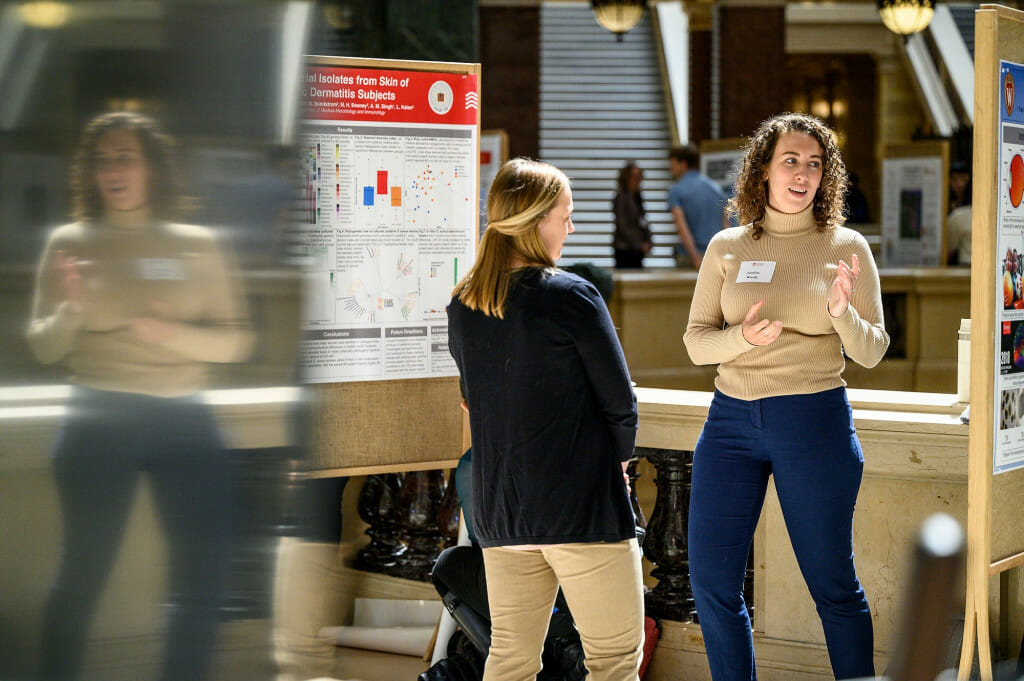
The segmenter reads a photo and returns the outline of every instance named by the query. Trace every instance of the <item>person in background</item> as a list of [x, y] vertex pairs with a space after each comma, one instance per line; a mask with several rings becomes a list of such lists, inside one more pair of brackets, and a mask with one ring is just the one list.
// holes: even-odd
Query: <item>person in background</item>
[[684, 340], [690, 358], [697, 365], [718, 364], [715, 391], [693, 458], [688, 537], [690, 577], [713, 681], [750, 681], [756, 677], [750, 620], [742, 594], [747, 559], [770, 475], [774, 482], [794, 552], [822, 622], [833, 673], [837, 679], [874, 676], [872, 616], [853, 561], [853, 514], [864, 465], [842, 374], [846, 357], [868, 368], [878, 364], [887, 348], [878, 273], [865, 237], [842, 225], [847, 175], [831, 130], [819, 119], [805, 114], [783, 114], [764, 121], [749, 140], [730, 206], [743, 225], [718, 233], [708, 247], [697, 281]]
[[[84, 130], [74, 161], [72, 190], [75, 221], [51, 232], [39, 265], [27, 340], [42, 363], [64, 362], [73, 385], [67, 413], [54, 446], [53, 465], [62, 512], [63, 542], [60, 568], [45, 607], [39, 677], [48, 681], [70, 681], [78, 675], [92, 617], [117, 553], [140, 476], [147, 474], [168, 544], [170, 596], [161, 681], [201, 680], [205, 676], [213, 647], [229, 561], [231, 489], [227, 456], [211, 409], [197, 395], [205, 386], [209, 363], [242, 361], [252, 343], [246, 308], [232, 259], [207, 228], [173, 222], [179, 200], [169, 141], [148, 117], [132, 113], [107, 113], [92, 120]], [[125, 616], [138, 605], [121, 603]]]
[[703, 255], [712, 237], [720, 230], [729, 227], [728, 215], [725, 210], [726, 198], [721, 188], [709, 178], [699, 171], [699, 152], [694, 144], [674, 147], [669, 151], [669, 169], [674, 182], [669, 189], [668, 204], [680, 241], [675, 247], [676, 266], [700, 268]]
[[971, 167], [969, 163], [962, 161], [954, 161], [950, 164], [949, 185], [949, 201], [948, 210], [951, 211], [961, 206], [968, 205], [971, 203]]
[[849, 183], [845, 198], [845, 206], [846, 224], [859, 224], [871, 222], [869, 208], [867, 199], [860, 185], [858, 173], [853, 172], [849, 172]]
[[637, 406], [625, 360], [607, 309], [597, 289], [581, 277], [554, 268], [567, 236], [574, 231], [572, 193], [568, 177], [554, 166], [516, 158], [501, 167], [488, 194], [488, 220], [473, 268], [456, 286], [448, 309], [450, 350], [459, 369], [473, 441], [472, 504], [475, 535], [483, 550], [492, 633], [483, 681], [533, 681], [541, 668], [541, 652], [559, 585], [576, 621], [591, 681], [636, 681], [640, 663], [644, 620], [640, 555], [625, 473], [636, 440]]
[[616, 269], [632, 269], [641, 268], [644, 256], [649, 253], [652, 246], [651, 235], [641, 195], [641, 185], [643, 178], [643, 172], [634, 161], [629, 161], [619, 171], [617, 181], [617, 189], [613, 202], [615, 225], [613, 244]]
[[946, 240], [948, 265], [970, 266], [971, 262], [972, 236], [972, 226], [971, 183], [968, 179], [960, 204], [951, 211], [947, 217], [946, 228]]

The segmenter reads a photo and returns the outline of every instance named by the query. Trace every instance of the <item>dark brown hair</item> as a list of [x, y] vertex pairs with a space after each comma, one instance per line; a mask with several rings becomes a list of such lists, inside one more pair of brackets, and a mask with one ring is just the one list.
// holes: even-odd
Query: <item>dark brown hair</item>
[[752, 224], [754, 239], [760, 238], [768, 200], [765, 173], [779, 138], [784, 134], [795, 132], [808, 134], [818, 142], [822, 150], [822, 178], [813, 200], [813, 215], [820, 231], [842, 225], [844, 221], [845, 196], [848, 184], [847, 172], [832, 131], [823, 121], [809, 114], [783, 113], [762, 122], [747, 143], [735, 183], [735, 194], [729, 202], [729, 212], [736, 216], [740, 225]]
[[102, 198], [97, 187], [95, 178], [96, 164], [95, 156], [97, 143], [102, 136], [114, 130], [126, 129], [134, 132], [138, 138], [149, 173], [148, 200], [150, 209], [154, 217], [163, 220], [171, 220], [179, 210], [180, 186], [173, 159], [173, 142], [159, 130], [155, 122], [150, 118], [141, 114], [129, 112], [111, 112], [94, 117], [85, 127], [76, 150], [71, 172], [72, 204], [72, 216], [78, 220], [93, 220], [102, 216], [104, 210]]
[[685, 162], [690, 169], [699, 169], [700, 154], [696, 144], [689, 143], [684, 145], [672, 147], [669, 151], [668, 158], [679, 162]]
[[638, 169], [637, 163], [632, 160], [628, 160], [625, 164], [619, 171], [617, 177], [617, 190], [620, 192], [624, 192], [628, 191], [631, 178], [634, 170]]

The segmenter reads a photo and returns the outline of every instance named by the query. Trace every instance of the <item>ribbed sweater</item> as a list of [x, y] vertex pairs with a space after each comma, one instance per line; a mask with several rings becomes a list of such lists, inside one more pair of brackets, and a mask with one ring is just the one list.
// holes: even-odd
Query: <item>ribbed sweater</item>
[[[721, 230], [708, 245], [698, 277], [684, 339], [691, 360], [698, 365], [719, 364], [715, 387], [730, 397], [747, 400], [783, 395], [815, 393], [846, 385], [841, 376], [846, 357], [870, 369], [880, 361], [890, 343], [884, 325], [878, 273], [869, 246], [861, 234], [844, 226], [819, 232], [810, 207], [799, 214], [783, 214], [768, 207], [761, 238], [754, 240], [751, 225]], [[846, 313], [834, 319], [827, 310], [827, 297], [841, 259], [852, 266], [852, 255], [858, 255], [861, 270]], [[750, 345], [742, 335], [742, 322], [752, 305], [763, 300], [759, 318], [783, 322], [781, 334], [774, 342], [764, 346]], [[736, 282], [741, 265], [745, 261], [775, 262], [771, 282]]]
[[[27, 335], [32, 350], [42, 363], [64, 361], [72, 371], [71, 382], [98, 389], [171, 397], [189, 394], [205, 388], [208, 362], [238, 362], [247, 356], [253, 338], [234, 260], [220, 251], [213, 231], [200, 226], [164, 223], [135, 228], [117, 227], [102, 223], [80, 222], [61, 226], [51, 234], [39, 266], [31, 320]], [[61, 276], [54, 267], [57, 252], [77, 259], [84, 290], [80, 304], [65, 300]], [[172, 335], [161, 343], [140, 340], [132, 330], [133, 318], [157, 317], [173, 325]]]

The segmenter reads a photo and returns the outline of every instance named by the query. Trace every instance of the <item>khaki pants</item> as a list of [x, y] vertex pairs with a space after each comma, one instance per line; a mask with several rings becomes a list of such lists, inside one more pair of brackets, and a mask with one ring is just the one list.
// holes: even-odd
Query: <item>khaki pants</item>
[[590, 681], [636, 681], [642, 652], [644, 615], [640, 550], [635, 539], [621, 542], [565, 544], [526, 550], [499, 547], [483, 549], [493, 637], [482, 681], [533, 681], [541, 668], [541, 653], [559, 584], [580, 634]]

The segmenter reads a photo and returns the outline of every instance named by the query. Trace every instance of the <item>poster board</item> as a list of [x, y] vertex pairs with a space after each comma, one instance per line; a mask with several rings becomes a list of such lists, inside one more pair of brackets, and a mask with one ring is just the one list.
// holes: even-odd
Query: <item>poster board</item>
[[882, 163], [881, 232], [881, 267], [939, 266], [946, 263], [945, 229], [948, 188], [949, 144], [945, 139], [886, 146]]
[[[992, 680], [992, 663], [990, 646], [989, 579], [998, 573], [1004, 595], [1008, 587], [1008, 571], [1024, 563], [1024, 527], [1019, 514], [1020, 500], [1024, 494], [1024, 469], [1000, 465], [1000, 460], [1010, 458], [1004, 439], [1017, 427], [1000, 428], [1008, 423], [1002, 418], [1003, 393], [1012, 392], [1018, 379], [1004, 370], [1002, 350], [1004, 330], [1014, 336], [1017, 313], [1004, 308], [1002, 285], [1006, 244], [1024, 234], [1024, 219], [1016, 220], [1018, 208], [1008, 201], [1013, 178], [1001, 161], [1007, 146], [1003, 136], [1010, 133], [1010, 147], [1014, 146], [1012, 135], [1015, 124], [1002, 113], [1003, 108], [1018, 109], [1024, 114], [1024, 99], [1006, 90], [1004, 63], [1024, 64], [1024, 13], [996, 5], [980, 5], [975, 17], [975, 118], [973, 155], [971, 311], [972, 323], [971, 369], [971, 409], [968, 477], [968, 508], [965, 622], [958, 679], [968, 680], [976, 647], [983, 681]], [[1004, 624], [1009, 615], [1004, 606], [999, 614]], [[1010, 340], [1011, 364], [1014, 350]]]
[[343, 475], [373, 471], [433, 468], [454, 464], [462, 452], [462, 422], [457, 372], [447, 348], [446, 306], [452, 287], [473, 261], [478, 231], [479, 65], [322, 57], [307, 57], [304, 88], [306, 108], [301, 137], [306, 183], [303, 211], [307, 295], [299, 362], [305, 382], [316, 385], [311, 419], [311, 467], [321, 475]]
[[480, 159], [479, 163], [480, 173], [480, 206], [479, 231], [481, 235], [487, 224], [487, 210], [486, 201], [490, 186], [499, 169], [509, 158], [509, 148], [508, 135], [504, 129], [482, 130], [480, 138]]
[[735, 180], [738, 172], [738, 164], [744, 156], [744, 145], [747, 141], [743, 138], [725, 138], [714, 140], [705, 140], [700, 145], [700, 172], [720, 185], [727, 198], [733, 196]]

